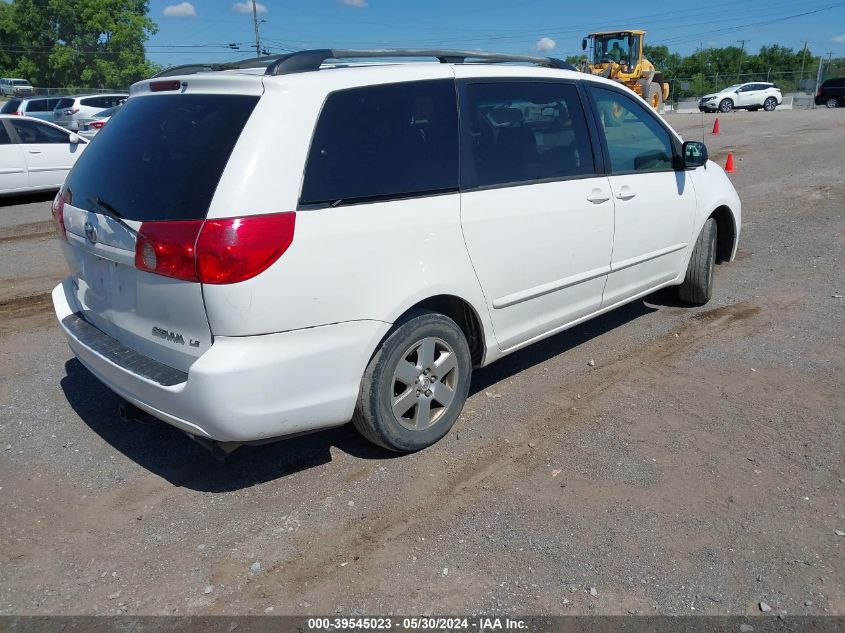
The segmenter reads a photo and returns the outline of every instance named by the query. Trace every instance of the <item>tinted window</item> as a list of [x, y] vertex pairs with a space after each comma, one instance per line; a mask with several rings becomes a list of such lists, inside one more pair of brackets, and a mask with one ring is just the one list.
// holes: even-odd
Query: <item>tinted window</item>
[[30, 120], [14, 119], [9, 121], [23, 144], [61, 143], [69, 144], [69, 134], [59, 129]]
[[458, 189], [458, 124], [454, 82], [449, 79], [363, 87], [333, 92], [327, 99], [317, 124], [308, 158], [301, 198], [301, 204], [387, 198]]
[[26, 112], [46, 112], [52, 110], [50, 106], [50, 102], [47, 100], [35, 99], [37, 100], [30, 100], [26, 102]]
[[0, 114], [10, 114], [16, 112], [22, 100], [18, 98], [12, 98], [7, 101], [0, 109]]
[[59, 100], [54, 109], [64, 109], [71, 108], [74, 104], [74, 98], [63, 98]]
[[97, 134], [97, 142], [90, 145], [77, 161], [66, 182], [74, 206], [90, 210], [95, 208], [90, 199], [98, 196], [127, 218], [138, 221], [197, 219], [204, 218], [220, 178], [234, 146], [257, 101], [257, 97], [238, 95], [185, 95], [173, 94], [141, 97], [128, 100], [116, 117]]
[[84, 106], [91, 107], [107, 107], [105, 104], [105, 98], [101, 97], [91, 97], [80, 100], [80, 104]]
[[641, 171], [670, 170], [673, 166], [673, 151], [670, 135], [646, 108], [627, 96], [615, 91], [590, 87], [596, 102], [597, 111], [604, 133], [613, 173], [625, 173]]
[[519, 82], [471, 83], [466, 86], [467, 99], [462, 130], [466, 157], [462, 178], [462, 187], [485, 186], [582, 176], [594, 173], [593, 158], [585, 118], [576, 87], [570, 83]]
[[0, 121], [0, 145], [11, 144], [11, 140], [9, 135], [2, 121]]

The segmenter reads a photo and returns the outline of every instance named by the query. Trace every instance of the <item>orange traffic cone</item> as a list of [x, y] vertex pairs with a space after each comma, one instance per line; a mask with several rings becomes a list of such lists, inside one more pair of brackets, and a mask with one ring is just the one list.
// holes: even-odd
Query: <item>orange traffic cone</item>
[[725, 167], [725, 173], [733, 173], [736, 171], [734, 166], [734, 162], [733, 158], [732, 153], [728, 153], [727, 159]]
[[712, 131], [713, 136], [714, 135], [718, 135], [720, 132], [719, 120], [716, 117]]

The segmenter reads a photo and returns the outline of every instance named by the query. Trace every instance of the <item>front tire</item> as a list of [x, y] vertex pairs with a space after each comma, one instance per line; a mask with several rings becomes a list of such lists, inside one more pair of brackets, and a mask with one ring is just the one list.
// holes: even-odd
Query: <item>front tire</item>
[[651, 106], [654, 111], [659, 113], [662, 109], [663, 103], [663, 99], [662, 86], [654, 82], [649, 82], [645, 87], [645, 93], [643, 97], [647, 103]]
[[723, 113], [728, 113], [732, 111], [734, 106], [733, 101], [728, 98], [724, 98], [719, 104], [719, 111]]
[[763, 106], [764, 110], [768, 112], [774, 111], [777, 106], [777, 101], [774, 97], [770, 97], [765, 100]]
[[352, 423], [362, 435], [372, 442], [393, 451], [408, 452], [420, 450], [433, 444], [447, 434], [459, 416], [468, 395], [472, 365], [469, 347], [463, 332], [453, 320], [441, 314], [428, 311], [416, 311], [395, 326], [370, 360], [362, 379], [361, 388]]
[[705, 223], [694, 247], [684, 281], [678, 288], [679, 300], [690, 305], [700, 306], [706, 304], [712, 296], [713, 278], [716, 252], [717, 226], [714, 218], [709, 218]]
[[825, 106], [828, 108], [835, 108], [839, 106], [839, 102], [838, 101], [835, 97], [829, 97], [825, 102]]

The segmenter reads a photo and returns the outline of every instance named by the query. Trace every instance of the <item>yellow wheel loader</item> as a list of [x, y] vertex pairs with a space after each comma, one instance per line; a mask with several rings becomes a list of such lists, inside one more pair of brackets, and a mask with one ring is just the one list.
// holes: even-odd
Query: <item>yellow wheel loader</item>
[[661, 72], [657, 72], [653, 64], [643, 56], [643, 45], [645, 30], [625, 30], [621, 31], [591, 33], [582, 40], [582, 48], [588, 55], [581, 60], [581, 71], [609, 78], [624, 84], [636, 92], [657, 111], [662, 111], [663, 103], [669, 98], [669, 85], [665, 81]]

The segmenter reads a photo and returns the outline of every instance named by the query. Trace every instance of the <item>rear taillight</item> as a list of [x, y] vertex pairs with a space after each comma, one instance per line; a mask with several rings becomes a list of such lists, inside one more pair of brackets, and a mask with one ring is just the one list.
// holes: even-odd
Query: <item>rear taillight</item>
[[63, 213], [66, 200], [65, 198], [66, 194], [64, 189], [61, 189], [57, 194], [51, 206], [51, 210], [54, 227], [59, 238], [66, 241], [67, 239]]
[[22, 111], [14, 111], [16, 112], [12, 113], [13, 115], [24, 116], [25, 116], [25, 113]]
[[67, 116], [71, 116], [79, 112], [79, 109], [67, 109], [63, 111], [63, 115]]
[[212, 284], [227, 284], [241, 282], [260, 274], [280, 258], [293, 242], [296, 214], [292, 212], [200, 221], [146, 222], [141, 225], [136, 245], [135, 264], [138, 269], [182, 280]]
[[105, 126], [106, 122], [107, 121], [94, 121], [88, 124], [88, 128], [93, 128], [98, 130]]

